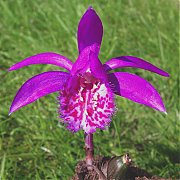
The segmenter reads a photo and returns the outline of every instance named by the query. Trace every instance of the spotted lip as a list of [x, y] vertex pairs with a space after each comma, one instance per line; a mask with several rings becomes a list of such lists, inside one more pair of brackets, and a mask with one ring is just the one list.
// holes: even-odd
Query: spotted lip
[[114, 104], [114, 98], [113, 93], [109, 87], [98, 79], [96, 79], [90, 72], [86, 72], [77, 77], [78, 78], [76, 82], [78, 82], [72, 91], [72, 87], [68, 87], [68, 89], [65, 85], [63, 90], [60, 94], [60, 113], [64, 123], [67, 124], [67, 128], [75, 132], [82, 129], [87, 133], [92, 133], [96, 131], [96, 127], [97, 128], [103, 129], [110, 124], [112, 113], [113, 115], [115, 105]]

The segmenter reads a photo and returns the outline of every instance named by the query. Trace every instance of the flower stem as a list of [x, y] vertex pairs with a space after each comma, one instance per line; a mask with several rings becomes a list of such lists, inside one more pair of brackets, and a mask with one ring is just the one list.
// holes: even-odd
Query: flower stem
[[[86, 134], [86, 132], [84, 137], [85, 141], [85, 149], [86, 159], [86, 163], [87, 167], [89, 165], [90, 167], [93, 163], [94, 150], [93, 139], [93, 134]], [[92, 168], [89, 167], [88, 169], [90, 170]]]

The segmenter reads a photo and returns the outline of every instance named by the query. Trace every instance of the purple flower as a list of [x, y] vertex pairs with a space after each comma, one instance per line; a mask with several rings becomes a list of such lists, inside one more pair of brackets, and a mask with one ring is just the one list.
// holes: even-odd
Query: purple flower
[[65, 68], [69, 72], [55, 71], [51, 71], [40, 74], [33, 77], [24, 83], [17, 93], [10, 108], [10, 114], [22, 107], [35, 101], [41, 97], [54, 92], [59, 91], [60, 93], [59, 98], [60, 105], [59, 112], [63, 122], [67, 125], [67, 128], [73, 132], [83, 129], [87, 134], [95, 132], [96, 128], [105, 129], [105, 127], [109, 125], [113, 113], [115, 108], [114, 99], [114, 94], [124, 97], [133, 101], [150, 107], [163, 112], [166, 112], [164, 105], [160, 96], [154, 87], [148, 82], [139, 76], [125, 72], [118, 72], [110, 73], [109, 71], [118, 68], [126, 67], [141, 68], [158, 74], [162, 76], [170, 76], [166, 72], [139, 58], [131, 56], [122, 56], [110, 59], [103, 65], [98, 58], [103, 34], [103, 27], [100, 19], [94, 10], [90, 6], [81, 19], [78, 28], [78, 43], [79, 55], [75, 63], [72, 62], [67, 58], [59, 54], [48, 52], [31, 56], [16, 64], [10, 67], [9, 71], [20, 69], [20, 68], [34, 64], [50, 64]]

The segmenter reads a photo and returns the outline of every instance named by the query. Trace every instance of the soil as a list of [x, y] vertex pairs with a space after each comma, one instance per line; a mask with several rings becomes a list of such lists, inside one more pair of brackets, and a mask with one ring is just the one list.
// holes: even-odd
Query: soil
[[[134, 166], [132, 162], [131, 162], [124, 166], [123, 167], [124, 163], [121, 163], [121, 157], [123, 156], [105, 157], [100, 156], [95, 158], [92, 167], [91, 165], [91, 170], [88, 170], [86, 163], [84, 160], [78, 162], [78, 163], [75, 169], [75, 173], [71, 180], [164, 180], [166, 179], [162, 178], [155, 176], [152, 175], [146, 171], [138, 167]], [[115, 169], [119, 168], [120, 166], [121, 170], [118, 170], [118, 174], [117, 171]]]

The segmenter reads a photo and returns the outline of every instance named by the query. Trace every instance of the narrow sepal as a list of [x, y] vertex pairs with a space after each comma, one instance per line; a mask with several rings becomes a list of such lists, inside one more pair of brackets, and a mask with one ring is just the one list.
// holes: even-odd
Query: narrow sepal
[[96, 13], [94, 9], [91, 7], [89, 7], [81, 19], [79, 23], [77, 35], [78, 35], [78, 45], [79, 53], [81, 53], [83, 49], [94, 44], [94, 50], [92, 50], [98, 54], [100, 49], [103, 33], [103, 26], [101, 21], [99, 17]]
[[64, 84], [69, 77], [69, 73], [58, 71], [49, 71], [51, 72], [46, 72], [35, 76], [25, 82], [19, 90], [16, 95], [12, 103], [9, 114], [10, 114], [15, 111], [22, 107], [27, 105], [35, 101], [41, 97], [57, 91], [61, 90]]
[[23, 67], [35, 64], [50, 64], [54, 65], [67, 69], [69, 71], [71, 70], [73, 63], [67, 58], [59, 54], [54, 53], [50, 52], [46, 52], [44, 53], [38, 54], [27, 58], [15, 64], [9, 68], [9, 71], [11, 71], [19, 69]]
[[109, 82], [111, 85], [111, 87], [114, 93], [121, 96], [138, 103], [141, 104], [143, 104], [150, 107], [160, 111], [162, 112], [166, 112], [165, 107], [161, 98], [158, 92], [157, 91], [149, 82], [142, 78], [136, 75], [125, 72], [117, 72], [109, 74], [108, 75]]
[[104, 65], [105, 70], [108, 71], [118, 68], [130, 67], [134, 68], [138, 68], [147, 70], [158, 74], [162, 76], [167, 76], [168, 78], [169, 74], [168, 73], [162, 70], [148, 62], [142, 59], [136, 57], [130, 56], [123, 56], [119, 57], [113, 58], [107, 61]]

